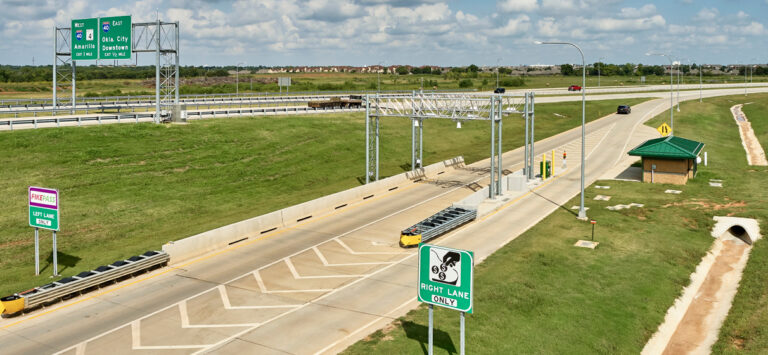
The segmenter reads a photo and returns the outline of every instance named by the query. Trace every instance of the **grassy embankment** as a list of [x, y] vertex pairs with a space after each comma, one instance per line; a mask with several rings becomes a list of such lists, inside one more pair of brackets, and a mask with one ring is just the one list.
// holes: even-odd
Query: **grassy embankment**
[[[763, 354], [768, 353], [768, 334], [766, 326], [768, 322], [768, 243], [764, 240], [755, 243], [741, 281], [738, 292], [728, 316], [721, 329], [719, 339], [713, 348], [713, 353], [722, 354]], [[744, 194], [754, 193], [756, 198], [761, 198], [762, 204], [753, 204], [746, 216], [760, 219], [763, 237], [768, 236], [768, 214], [765, 202], [768, 176], [766, 167], [751, 167], [744, 173], [745, 181], [734, 178], [732, 183], [739, 184], [744, 184]], [[768, 150], [768, 97], [764, 95], [751, 95], [747, 97], [735, 97], [730, 105], [747, 102], [753, 102], [744, 106], [743, 111], [747, 116], [763, 148]], [[746, 160], [742, 149], [740, 160]], [[754, 184], [759, 180], [762, 184]]]
[[[41, 232], [42, 276], [33, 277], [33, 230], [27, 224], [26, 190], [29, 185], [59, 188], [61, 196], [62, 230], [59, 234], [59, 271], [66, 276], [158, 247], [164, 243], [356, 186], [364, 176], [364, 116], [360, 114], [279, 116], [201, 120], [185, 125], [123, 124], [0, 132], [0, 222], [0, 296], [49, 282], [51, 253], [50, 232]], [[466, 122], [460, 130], [449, 120], [429, 120], [425, 125], [424, 159], [427, 164], [462, 154], [468, 162], [486, 159], [490, 126], [481, 122]], [[408, 120], [382, 119], [381, 138], [382, 176], [397, 174], [410, 166], [410, 128]], [[578, 125], [580, 120], [580, 102], [537, 105], [537, 138], [541, 139]], [[511, 118], [504, 126], [505, 150], [523, 145], [522, 120]], [[619, 101], [588, 102], [587, 111], [590, 120], [612, 113]], [[629, 100], [633, 104], [642, 100]]]
[[[748, 167], [737, 129], [728, 109], [732, 104], [745, 101], [766, 102], [768, 95], [755, 95], [748, 98], [733, 96], [683, 103], [675, 122], [677, 135], [704, 142], [710, 158], [708, 167], [700, 167], [698, 176], [685, 186], [645, 184], [602, 180], [598, 184], [612, 186], [610, 190], [587, 189], [588, 216], [597, 220], [596, 239], [601, 243], [595, 251], [577, 249], [572, 246], [577, 239], [588, 238], [590, 225], [576, 220], [571, 213], [559, 209], [537, 225], [476, 266], [474, 314], [467, 318], [467, 351], [471, 353], [638, 354], [663, 319], [666, 311], [689, 281], [689, 276], [711, 245], [712, 215], [733, 215], [768, 220], [768, 182], [765, 168]], [[768, 242], [756, 242], [738, 297], [714, 353], [743, 348], [753, 353], [765, 353], [768, 349], [768, 334], [764, 331], [768, 316], [768, 261]], [[348, 349], [346, 354], [397, 353], [422, 353], [426, 343], [427, 310], [423, 305], [396, 321], [386, 332], [379, 331]], [[452, 353], [458, 346], [458, 314], [439, 308], [436, 312], [436, 353]], [[645, 208], [608, 211], [605, 206], [631, 202], [644, 203]], [[667, 115], [663, 113], [647, 123], [654, 128], [667, 119]], [[724, 188], [714, 188], [707, 185], [710, 178], [723, 179]], [[593, 201], [596, 194], [612, 195], [611, 201]], [[664, 194], [664, 189], [682, 189], [682, 195]], [[565, 206], [578, 204], [576, 197]], [[764, 113], [754, 119], [765, 119]]]

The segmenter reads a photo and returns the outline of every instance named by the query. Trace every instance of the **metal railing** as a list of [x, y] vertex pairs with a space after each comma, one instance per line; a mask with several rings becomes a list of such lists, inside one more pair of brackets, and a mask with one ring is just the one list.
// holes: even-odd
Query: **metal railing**
[[150, 251], [124, 260], [119, 260], [109, 265], [101, 266], [93, 270], [85, 271], [73, 276], [60, 279], [60, 280], [16, 294], [24, 300], [24, 312], [43, 306], [47, 306], [62, 300], [77, 296], [82, 292], [107, 285], [122, 279], [126, 279], [141, 273], [161, 267], [167, 264], [169, 260], [169, 255], [162, 251]]
[[477, 215], [477, 210], [471, 209], [466, 209], [458, 207], [449, 207], [437, 213], [402, 231], [402, 235], [421, 235], [421, 242], [425, 242], [458, 227], [463, 224], [475, 219]]

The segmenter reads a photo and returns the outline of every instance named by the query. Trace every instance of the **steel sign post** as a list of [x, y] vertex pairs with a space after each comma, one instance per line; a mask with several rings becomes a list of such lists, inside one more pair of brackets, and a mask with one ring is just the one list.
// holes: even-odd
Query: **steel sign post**
[[[433, 339], [433, 305], [439, 306], [454, 310], [460, 311], [461, 333], [461, 354], [464, 354], [464, 313], [473, 313], [473, 297], [472, 299], [474, 257], [473, 252], [426, 244], [420, 244], [418, 254], [418, 300], [429, 304], [429, 340]], [[432, 354], [433, 344], [430, 340], [428, 352]]]
[[58, 190], [53, 189], [29, 186], [28, 191], [28, 195], [29, 225], [35, 228], [35, 253], [36, 275], [39, 275], [39, 228], [52, 230], [53, 234], [53, 275], [58, 277], [57, 262], [57, 252], [56, 233], [60, 227], [59, 202], [59, 195]]
[[99, 26], [99, 59], [130, 59], [132, 46], [131, 35], [131, 16], [118, 16], [114, 17], [106, 17], [100, 18], [98, 22]]
[[71, 20], [71, 60], [94, 60], [98, 59], [98, 18], [92, 18], [88, 19]]

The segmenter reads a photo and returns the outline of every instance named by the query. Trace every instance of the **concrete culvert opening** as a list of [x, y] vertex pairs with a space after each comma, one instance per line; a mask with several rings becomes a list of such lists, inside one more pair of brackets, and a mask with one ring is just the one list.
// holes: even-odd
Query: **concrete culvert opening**
[[747, 232], [745, 228], [739, 225], [733, 225], [728, 229], [727, 233], [730, 233], [730, 235], [743, 241], [748, 245], [752, 245], [752, 240]]
[[756, 241], [761, 238], [758, 222], [754, 219], [746, 218], [721, 216], [713, 217], [716, 222], [711, 234], [714, 238], [721, 238], [738, 239], [751, 246]]

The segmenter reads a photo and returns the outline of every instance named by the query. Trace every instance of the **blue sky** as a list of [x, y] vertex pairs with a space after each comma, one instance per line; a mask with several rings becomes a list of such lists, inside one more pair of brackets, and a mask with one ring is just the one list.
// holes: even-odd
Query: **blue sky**
[[[134, 22], [154, 20], [157, 12], [163, 21], [181, 21], [181, 65], [233, 65], [241, 61], [251, 65], [344, 65], [399, 64], [457, 66], [473, 64], [483, 65], [556, 64], [581, 62], [577, 51], [569, 47], [533, 45], [533, 41], [571, 41], [581, 46], [589, 63], [601, 58], [610, 63], [638, 62], [660, 64], [665, 62], [664, 58], [643, 56], [649, 51], [670, 53], [682, 59], [703, 63], [768, 63], [768, 0], [667, 0], [645, 1], [597, 0], [510, 0], [488, 1], [438, 0], [144, 0], [140, 1], [92, 0], [0, 0], [0, 64], [29, 64], [34, 56], [36, 64], [50, 64], [52, 60], [52, 29], [54, 24], [68, 27], [71, 19], [113, 15], [132, 14]], [[139, 64], [152, 64], [154, 58], [142, 53]]]

